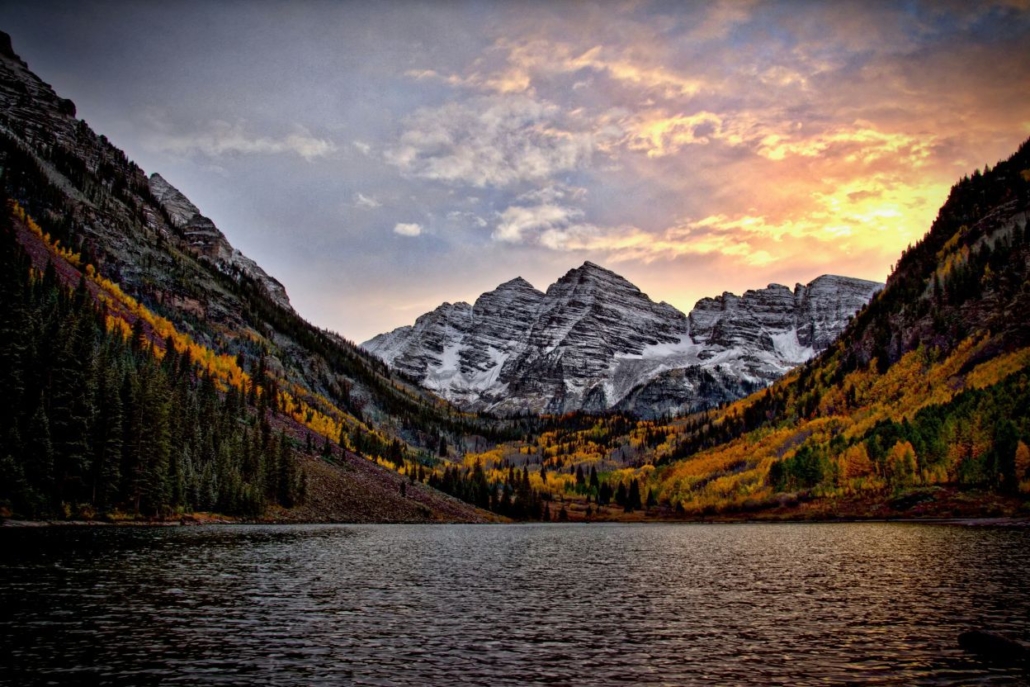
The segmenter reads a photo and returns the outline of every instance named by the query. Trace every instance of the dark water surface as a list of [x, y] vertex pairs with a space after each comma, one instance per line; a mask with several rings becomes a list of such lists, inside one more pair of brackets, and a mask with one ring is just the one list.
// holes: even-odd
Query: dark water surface
[[1020, 666], [991, 666], [957, 648], [957, 633], [969, 627], [987, 627], [1030, 639], [1030, 531], [900, 524], [791, 525], [217, 526], [182, 528], [61, 528], [0, 530], [0, 684], [307, 684], [510, 685], [530, 683], [632, 685], [735, 684], [1025, 684], [1029, 674]]

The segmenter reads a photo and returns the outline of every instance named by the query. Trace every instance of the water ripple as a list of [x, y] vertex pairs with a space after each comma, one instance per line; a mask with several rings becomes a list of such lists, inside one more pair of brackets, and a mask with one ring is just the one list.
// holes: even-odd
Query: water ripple
[[564, 526], [237, 526], [193, 528], [0, 530], [0, 609], [0, 681], [4, 684], [140, 684], [575, 685], [830, 684], [905, 685], [1024, 684], [1029, 676], [1022, 668], [987, 665], [959, 650], [955, 637], [966, 627], [988, 627], [1026, 638], [1030, 630], [1030, 532], [891, 524], [840, 525]]

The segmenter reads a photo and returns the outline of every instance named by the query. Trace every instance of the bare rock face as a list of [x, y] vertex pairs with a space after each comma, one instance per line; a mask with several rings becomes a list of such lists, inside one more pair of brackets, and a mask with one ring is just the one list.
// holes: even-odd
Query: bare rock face
[[559, 413], [579, 409], [604, 410], [616, 400], [604, 384], [618, 354], [639, 354], [648, 346], [677, 341], [687, 330], [686, 318], [679, 311], [665, 303], [656, 304], [626, 279], [587, 261], [583, 266], [569, 272], [549, 287], [537, 310], [535, 320], [522, 341], [517, 355], [509, 357], [501, 371], [501, 378], [510, 385], [505, 396], [494, 403], [491, 409], [503, 412], [527, 410]]
[[149, 184], [151, 192], [157, 201], [164, 207], [175, 226], [182, 228], [186, 226], [196, 217], [202, 216], [199, 209], [180, 192], [163, 178], [160, 174], [154, 173], [149, 177]]
[[445, 304], [418, 319], [415, 324], [373, 338], [361, 346], [463, 408], [501, 413], [623, 410], [644, 416], [687, 411], [738, 398], [763, 387], [828, 346], [841, 333], [850, 316], [865, 305], [882, 286], [874, 282], [827, 275], [792, 290], [777, 284], [739, 296], [730, 293], [700, 300], [688, 317], [667, 303], [655, 303], [626, 279], [589, 261], [564, 275], [543, 294], [518, 277], [481, 296], [474, 304]]
[[269, 275], [252, 260], [233, 247], [212, 220], [202, 215], [197, 207], [183, 194], [155, 172], [149, 179], [150, 192], [168, 214], [172, 224], [181, 234], [188, 244], [200, 257], [214, 263], [222, 272], [235, 276], [245, 275], [262, 285], [270, 298], [283, 308], [292, 309], [284, 286]]

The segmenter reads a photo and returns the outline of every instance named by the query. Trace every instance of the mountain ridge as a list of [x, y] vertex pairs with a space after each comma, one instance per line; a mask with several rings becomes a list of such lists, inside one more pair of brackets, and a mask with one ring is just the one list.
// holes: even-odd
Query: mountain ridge
[[[613, 271], [589, 261], [569, 270], [542, 292], [518, 276], [481, 295], [474, 304], [446, 303], [416, 319], [416, 323], [376, 336], [360, 345], [392, 366], [463, 408], [507, 414], [621, 410], [645, 416], [694, 410], [737, 398], [761, 387], [829, 345], [849, 319], [883, 285], [854, 278], [826, 275], [793, 289], [776, 284], [738, 296], [727, 292], [715, 297], [701, 299], [688, 316], [665, 302], [655, 303], [635, 285]], [[702, 380], [707, 386], [705, 393], [696, 389]]]

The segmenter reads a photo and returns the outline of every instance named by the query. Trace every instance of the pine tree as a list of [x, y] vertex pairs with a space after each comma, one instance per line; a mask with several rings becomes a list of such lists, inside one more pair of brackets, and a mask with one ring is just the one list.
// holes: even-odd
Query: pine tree
[[42, 398], [28, 424], [24, 468], [24, 474], [31, 488], [26, 498], [29, 515], [33, 517], [52, 512], [57, 512], [60, 500], [55, 488], [54, 469], [54, 453], [51, 441], [49, 421]]
[[10, 216], [7, 210], [7, 196], [0, 185], [0, 390], [0, 453], [5, 452], [15, 456], [22, 450], [22, 446], [6, 443], [12, 436], [11, 431], [17, 426], [17, 420], [24, 412], [22, 408], [25, 403], [25, 370], [28, 360], [26, 345], [30, 335], [30, 324], [25, 306], [28, 293], [26, 282], [29, 267], [14, 237]]
[[624, 483], [620, 482], [615, 492], [614, 499], [616, 504], [622, 506], [626, 506], [628, 502], [627, 497], [627, 491], [626, 487]]
[[92, 352], [93, 326], [91, 315], [84, 307], [80, 294], [75, 297], [76, 310], [62, 321], [52, 372], [52, 389], [49, 412], [51, 434], [53, 441], [55, 478], [59, 492], [58, 499], [72, 504], [87, 501], [90, 495], [87, 485], [91, 453], [89, 439], [93, 410], [91, 402], [92, 395], [87, 383]]
[[100, 380], [97, 406], [98, 412], [94, 428], [93, 451], [93, 463], [90, 471], [92, 486], [91, 502], [102, 512], [106, 512], [113, 506], [118, 493], [123, 438], [122, 433], [123, 417], [120, 390], [121, 384], [117, 370], [109, 359], [103, 358], [100, 363]]
[[298, 493], [296, 461], [290, 449], [289, 441], [285, 434], [281, 432], [279, 446], [278, 467], [279, 471], [277, 500], [282, 506], [289, 508], [296, 504]]
[[624, 505], [625, 512], [632, 512], [641, 508], [641, 497], [639, 483], [637, 479], [630, 480], [631, 481]]

